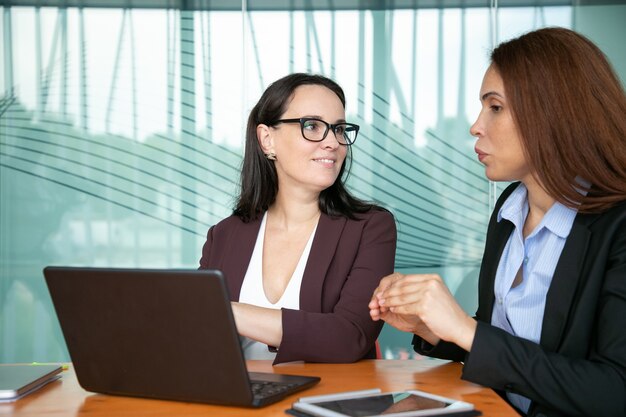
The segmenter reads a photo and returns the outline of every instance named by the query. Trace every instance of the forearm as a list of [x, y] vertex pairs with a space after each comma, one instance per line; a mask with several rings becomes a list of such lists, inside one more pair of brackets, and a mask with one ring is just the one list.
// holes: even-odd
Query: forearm
[[296, 360], [302, 360], [310, 362], [348, 363], [362, 359], [373, 347], [382, 327], [382, 322], [372, 322], [367, 316], [347, 318], [343, 313], [316, 313], [299, 310], [283, 310], [283, 339], [279, 351], [277, 362], [286, 362]]
[[454, 343], [439, 340], [436, 344], [432, 344], [426, 340], [417, 335], [415, 335], [412, 342], [413, 346], [415, 352], [421, 355], [430, 357], [458, 362], [463, 362], [468, 352]]
[[279, 309], [272, 309], [236, 302], [232, 302], [232, 307], [238, 332], [243, 336], [271, 346], [279, 347], [283, 336], [282, 321], [282, 311]]
[[466, 355], [470, 350], [473, 343], [477, 327], [477, 323], [475, 319], [469, 317], [463, 318], [464, 326], [459, 325], [457, 334], [453, 341], [445, 341], [438, 337], [426, 328], [423, 332], [414, 332], [413, 345], [416, 352], [422, 355], [451, 360], [459, 362], [464, 361]]
[[594, 354], [588, 358], [573, 358], [554, 352], [546, 352], [542, 346], [527, 340], [511, 335], [500, 329], [484, 323], [479, 323], [474, 343], [465, 363], [462, 378], [495, 389], [517, 393], [529, 398], [544, 407], [557, 410], [566, 415], [581, 415], [608, 416], [623, 415], [626, 407], [623, 396], [616, 394], [626, 392], [624, 371], [620, 366]]
[[470, 351], [476, 331], [476, 321], [468, 316], [462, 318], [455, 326], [455, 331], [452, 338], [448, 341], [444, 340], [439, 336], [426, 327], [420, 331], [414, 332], [415, 337], [422, 339], [430, 345], [434, 346], [438, 345], [442, 341], [456, 345], [465, 351]]

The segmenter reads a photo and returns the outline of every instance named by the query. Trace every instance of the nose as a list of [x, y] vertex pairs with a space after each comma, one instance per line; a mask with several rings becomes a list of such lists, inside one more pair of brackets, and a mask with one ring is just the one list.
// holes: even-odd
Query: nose
[[339, 147], [340, 145], [337, 138], [336, 139], [335, 133], [331, 130], [329, 130], [325, 138], [320, 142], [322, 147], [326, 149], [335, 149]]
[[482, 125], [481, 120], [480, 113], [476, 120], [470, 128], [469, 132], [472, 136], [477, 137], [483, 135], [484, 131], [484, 129]]

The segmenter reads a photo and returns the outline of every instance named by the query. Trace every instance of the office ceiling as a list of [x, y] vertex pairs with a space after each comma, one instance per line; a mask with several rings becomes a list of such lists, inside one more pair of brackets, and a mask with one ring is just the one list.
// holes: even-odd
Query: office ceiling
[[244, 1], [228, 0], [1, 0], [0, 4], [5, 7], [16, 6], [65, 7], [124, 8], [166, 8], [190, 10], [200, 10], [235, 11], [245, 9], [251, 11], [310, 10], [370, 10], [403, 9], [452, 8], [467, 8], [496, 6], [501, 7], [571, 6], [626, 4], [626, 0], [334, 0], [248, 0]]

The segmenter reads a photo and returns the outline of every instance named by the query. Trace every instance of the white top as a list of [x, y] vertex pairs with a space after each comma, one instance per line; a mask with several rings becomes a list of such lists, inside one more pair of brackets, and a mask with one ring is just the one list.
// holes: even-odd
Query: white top
[[[317, 226], [313, 229], [296, 267], [285, 290], [280, 298], [276, 303], [272, 303], [268, 300], [263, 287], [263, 251], [266, 223], [267, 211], [263, 217], [253, 252], [240, 291], [239, 302], [267, 308], [279, 309], [284, 308], [299, 310], [299, 303], [301, 283]], [[268, 351], [267, 345], [245, 338], [242, 344], [246, 359], [273, 359], [276, 354]]]

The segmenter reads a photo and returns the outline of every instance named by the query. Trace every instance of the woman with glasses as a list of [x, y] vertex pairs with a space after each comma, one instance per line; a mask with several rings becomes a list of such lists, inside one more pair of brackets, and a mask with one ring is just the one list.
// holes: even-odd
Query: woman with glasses
[[269, 86], [249, 115], [240, 190], [233, 215], [210, 228], [203, 248], [200, 269], [222, 269], [227, 280], [238, 331], [245, 339], [244, 351], [248, 359], [273, 359], [277, 363], [299, 360], [314, 362], [350, 362], [375, 357], [375, 342], [383, 325], [370, 320], [367, 304], [381, 277], [393, 272], [396, 242], [396, 229], [393, 217], [388, 211], [353, 197], [343, 184], [349, 170], [350, 149], [357, 137], [359, 126], [346, 122], [344, 92], [335, 82], [322, 76], [298, 73], [281, 78]]
[[531, 32], [502, 44], [494, 50], [480, 90], [481, 112], [469, 132], [477, 138], [475, 150], [491, 181], [515, 181], [504, 190], [496, 204], [487, 231], [485, 251], [480, 269], [478, 309], [473, 319], [462, 310], [437, 274], [410, 275], [394, 274], [383, 279], [370, 304], [373, 320], [382, 320], [402, 330], [414, 333], [413, 346], [421, 354], [464, 362], [462, 378], [498, 390], [521, 414], [532, 416], [626, 416], [626, 192], [626, 96], [620, 82], [603, 53], [588, 39], [568, 29], [548, 28]]

